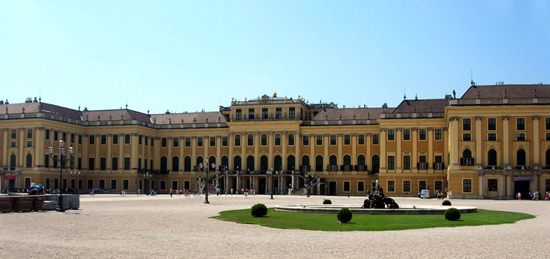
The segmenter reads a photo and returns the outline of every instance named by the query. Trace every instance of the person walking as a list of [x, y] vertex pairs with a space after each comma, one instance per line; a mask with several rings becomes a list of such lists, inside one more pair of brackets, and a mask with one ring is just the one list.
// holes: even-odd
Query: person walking
[[170, 196], [171, 199], [173, 195], [173, 189], [171, 188], [169, 192]]
[[137, 191], [137, 196], [141, 196], [141, 190], [139, 187]]

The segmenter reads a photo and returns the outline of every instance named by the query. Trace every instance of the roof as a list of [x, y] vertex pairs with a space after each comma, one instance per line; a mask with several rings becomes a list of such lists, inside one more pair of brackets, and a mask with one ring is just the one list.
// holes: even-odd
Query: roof
[[403, 100], [393, 112], [394, 113], [443, 113], [447, 104], [448, 104], [448, 99], [434, 99], [418, 100], [414, 100]]
[[313, 121], [323, 121], [328, 120], [332, 121], [341, 120], [369, 120], [376, 120], [380, 118], [380, 113], [391, 113], [394, 108], [339, 108], [337, 109], [328, 109], [320, 111], [313, 119]]
[[151, 120], [157, 124], [171, 124], [192, 123], [216, 123], [220, 122], [225, 124], [226, 120], [222, 113], [218, 112], [198, 112], [196, 113], [175, 113], [161, 114], [151, 115]]
[[531, 85], [474, 85], [469, 88], [460, 99], [514, 99], [537, 98], [550, 98], [550, 85], [536, 84]]
[[100, 121], [121, 120], [136, 120], [145, 122], [150, 123], [149, 115], [135, 111], [127, 109], [117, 109], [113, 110], [96, 110], [90, 111], [86, 110], [82, 112], [82, 121]]

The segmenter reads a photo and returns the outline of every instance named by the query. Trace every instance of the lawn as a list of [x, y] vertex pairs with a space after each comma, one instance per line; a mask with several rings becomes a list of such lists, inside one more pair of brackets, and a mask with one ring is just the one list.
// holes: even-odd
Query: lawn
[[462, 213], [459, 221], [450, 221], [445, 219], [444, 215], [370, 215], [354, 214], [350, 222], [339, 224], [335, 214], [292, 212], [277, 211], [273, 208], [269, 208], [267, 216], [256, 218], [251, 216], [250, 209], [227, 211], [220, 212], [220, 216], [213, 217], [220, 220], [235, 222], [245, 224], [255, 224], [273, 228], [288, 229], [318, 230], [321, 231], [384, 231], [428, 228], [491, 225], [515, 223], [520, 220], [535, 218], [533, 215], [521, 213], [485, 210], [479, 210], [475, 213]]

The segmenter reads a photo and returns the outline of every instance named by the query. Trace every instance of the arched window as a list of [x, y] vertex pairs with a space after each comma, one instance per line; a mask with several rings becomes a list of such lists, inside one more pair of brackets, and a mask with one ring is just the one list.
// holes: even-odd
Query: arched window
[[294, 161], [296, 160], [294, 156], [292, 155], [291, 155], [287, 157], [287, 170], [294, 170], [296, 168], [295, 165], [296, 162]]
[[316, 162], [315, 166], [315, 170], [318, 171], [323, 171], [323, 157], [321, 155], [317, 155], [319, 156], [316, 156], [315, 162]]
[[214, 169], [212, 169], [212, 164], [213, 164], [217, 167], [218, 165], [216, 159], [216, 157], [214, 156], [210, 156], [208, 160], [209, 165], [209, 167], [210, 165], [209, 170], [214, 171], [216, 170]]
[[358, 158], [358, 160], [357, 164], [360, 165], [365, 165], [366, 163], [365, 156], [363, 155], [359, 155]]
[[337, 159], [336, 155], [331, 155], [329, 158], [329, 165], [337, 165]]
[[303, 156], [302, 157], [302, 163], [300, 164], [304, 165], [308, 165], [308, 166], [310, 165], [310, 161], [309, 156], [305, 155]]
[[198, 166], [202, 163], [204, 162], [203, 158], [204, 157], [200, 156], [196, 158], [196, 166]]
[[228, 166], [228, 161], [229, 161], [227, 156], [222, 156], [221, 163], [222, 167], [223, 165], [227, 170]]
[[461, 159], [460, 160], [460, 165], [463, 166], [473, 166], [474, 164], [474, 158], [472, 158], [472, 154], [470, 150], [469, 149], [465, 149], [463, 152], [463, 155]]
[[309, 156], [305, 155], [303, 157], [302, 155], [301, 169], [303, 172], [307, 172], [311, 170], [310, 167], [310, 161]]
[[488, 153], [488, 166], [496, 166], [497, 164], [497, 153], [494, 149], [490, 149]]
[[549, 148], [546, 152], [546, 166], [550, 166], [550, 150]]
[[184, 159], [184, 171], [188, 172], [191, 171], [191, 158], [190, 156], [186, 156]]
[[343, 158], [344, 165], [351, 165], [351, 156], [349, 155], [345, 155]]
[[160, 167], [161, 173], [167, 173], [167, 158], [164, 156], [162, 156], [161, 159], [161, 169]]
[[233, 167], [234, 166], [233, 170], [237, 170], [238, 171], [242, 169], [242, 160], [240, 156], [235, 156], [234, 159]]
[[172, 159], [172, 171], [179, 171], [179, 158], [178, 156], [174, 156]]
[[526, 153], [523, 149], [519, 149], [517, 152], [517, 165], [520, 166], [525, 166], [526, 164]]
[[10, 157], [10, 168], [11, 170], [15, 170], [16, 166], [16, 156], [17, 155], [13, 154]]
[[251, 172], [255, 171], [254, 170], [254, 156], [248, 156], [247, 159], [247, 170]]
[[378, 155], [373, 155], [371, 159], [372, 169], [372, 173], [379, 173], [380, 164], [380, 160]]
[[278, 171], [283, 170], [282, 165], [282, 157], [278, 155], [274, 157], [274, 170]]
[[269, 170], [268, 167], [268, 157], [266, 156], [261, 156], [260, 159], [260, 169], [261, 171], [265, 171]]
[[28, 168], [32, 167], [32, 156], [31, 154], [27, 154], [26, 159], [26, 167]]

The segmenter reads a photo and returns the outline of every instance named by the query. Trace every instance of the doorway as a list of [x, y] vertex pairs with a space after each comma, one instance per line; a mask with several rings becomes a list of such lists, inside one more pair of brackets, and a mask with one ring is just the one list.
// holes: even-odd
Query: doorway
[[329, 195], [337, 195], [337, 183], [335, 182], [329, 182]]
[[522, 199], [529, 199], [530, 183], [530, 181], [515, 181], [515, 190], [514, 192], [516, 196], [518, 193], [522, 193], [521, 194]]

